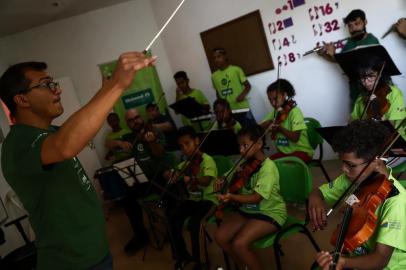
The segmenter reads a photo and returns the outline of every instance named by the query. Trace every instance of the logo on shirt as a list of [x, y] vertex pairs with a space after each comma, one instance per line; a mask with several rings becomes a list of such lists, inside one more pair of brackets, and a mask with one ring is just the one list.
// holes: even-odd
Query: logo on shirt
[[229, 89], [225, 89], [221, 91], [222, 96], [226, 97], [229, 96], [233, 94], [233, 89], [231, 88], [227, 88]]
[[81, 183], [85, 188], [88, 192], [91, 188], [91, 183], [89, 179], [84, 171], [82, 166], [80, 164], [77, 158], [78, 157], [74, 157], [73, 160], [74, 164], [74, 168], [76, 172], [77, 176]]
[[386, 228], [399, 230], [401, 229], [401, 225], [400, 221], [386, 221], [381, 224], [382, 229], [383, 228]]
[[144, 151], [144, 146], [141, 142], [140, 144], [137, 144], [137, 151], [142, 152]]
[[282, 138], [278, 138], [276, 141], [276, 144], [279, 146], [289, 146], [289, 140], [288, 142], [287, 138], [283, 137]]

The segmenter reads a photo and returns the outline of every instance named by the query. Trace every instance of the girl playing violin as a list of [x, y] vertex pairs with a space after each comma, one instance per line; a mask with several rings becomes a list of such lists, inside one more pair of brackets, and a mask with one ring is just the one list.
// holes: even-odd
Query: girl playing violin
[[233, 130], [236, 135], [241, 129], [241, 124], [232, 117], [232, 113], [230, 105], [226, 99], [224, 99], [220, 98], [215, 101], [213, 105], [214, 111], [216, 117], [216, 121], [214, 124], [213, 128], [214, 130], [219, 129], [229, 129]]
[[[212, 181], [217, 177], [217, 169], [216, 164], [212, 157], [202, 152], [198, 149], [200, 142], [199, 138], [194, 129], [190, 126], [185, 126], [178, 130], [177, 138], [179, 146], [182, 152], [188, 159], [193, 158], [188, 163], [182, 162], [177, 167], [184, 176], [178, 181], [183, 181], [189, 188], [190, 197], [178, 204], [176, 208], [168, 209], [169, 229], [171, 235], [173, 255], [176, 261], [175, 265], [175, 269], [182, 269], [186, 264], [194, 262], [194, 269], [200, 269], [207, 260], [204, 247], [205, 245], [205, 238], [203, 226], [207, 218], [212, 215], [216, 207], [217, 202], [216, 197], [213, 192], [213, 185]], [[189, 219], [188, 224], [188, 229], [190, 230], [192, 249], [192, 256], [188, 253], [182, 233], [185, 219]]]
[[[370, 120], [356, 120], [348, 125], [335, 136], [333, 142], [333, 149], [337, 152], [342, 163], [342, 173], [331, 185], [325, 184], [312, 191], [309, 197], [309, 214], [312, 225], [315, 230], [322, 230], [327, 226], [326, 213], [326, 204], [332, 206], [344, 192], [351, 182], [355, 181], [358, 175], [364, 170], [358, 181], [361, 181], [360, 190], [364, 188], [375, 172], [382, 174], [392, 183], [392, 188], [387, 197], [375, 212], [378, 218], [375, 230], [372, 237], [367, 240], [365, 244], [355, 249], [353, 256], [340, 256], [336, 269], [340, 270], [345, 268], [358, 269], [406, 269], [406, 191], [402, 186], [390, 173], [382, 160], [375, 158], [382, 153], [382, 144], [386, 142], [391, 135], [387, 128], [378, 122]], [[327, 252], [323, 251], [317, 254], [317, 261], [324, 270], [329, 269], [333, 257]], [[372, 159], [372, 164], [367, 165]]]
[[271, 139], [273, 141], [278, 152], [270, 156], [270, 158], [275, 159], [287, 156], [297, 156], [305, 162], [309, 162], [312, 158], [313, 154], [313, 150], [308, 140], [307, 127], [305, 123], [302, 111], [298, 108], [293, 100], [295, 94], [295, 90], [291, 83], [284, 79], [278, 79], [267, 87], [267, 93], [268, 99], [274, 109], [264, 118], [260, 125], [264, 128], [270, 127], [272, 131]]
[[[357, 71], [364, 91], [361, 94], [356, 101], [351, 116], [351, 120], [360, 119], [364, 119], [387, 120], [391, 121], [396, 127], [406, 115], [404, 100], [401, 90], [396, 86], [392, 84], [390, 77], [385, 74], [385, 69], [377, 84], [375, 94], [371, 96], [375, 83], [378, 78], [378, 75], [384, 63], [379, 57], [373, 56], [367, 58], [357, 66]], [[366, 112], [362, 115], [369, 99], [371, 100], [370, 104]], [[404, 129], [399, 131], [403, 138], [406, 138]]]
[[[267, 158], [263, 151], [263, 140], [260, 139], [264, 131], [259, 125], [243, 128], [238, 134], [238, 139], [241, 154], [245, 154], [247, 160], [260, 160], [259, 168], [251, 174], [238, 194], [227, 193], [217, 196], [221, 202], [233, 202], [240, 205], [237, 211], [230, 213], [224, 217], [223, 222], [215, 233], [215, 240], [224, 250], [232, 256], [234, 260], [246, 266], [251, 270], [262, 269], [256, 256], [250, 247], [251, 243], [269, 234], [276, 232], [284, 223], [287, 217], [286, 206], [279, 192], [279, 176], [277, 168], [273, 161]], [[218, 190], [220, 185], [224, 185], [224, 180], [220, 179], [216, 181], [216, 189]]]

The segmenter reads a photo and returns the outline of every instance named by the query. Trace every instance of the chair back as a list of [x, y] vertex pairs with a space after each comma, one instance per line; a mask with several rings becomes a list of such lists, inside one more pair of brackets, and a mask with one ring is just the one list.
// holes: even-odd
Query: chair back
[[280, 190], [282, 196], [286, 202], [304, 204], [308, 196], [312, 189], [312, 178], [309, 167], [300, 159], [294, 156], [290, 156], [274, 160], [279, 172], [279, 176]]
[[216, 164], [218, 173], [218, 176], [222, 176], [227, 172], [230, 170], [233, 165], [233, 163], [231, 159], [229, 157], [220, 155], [214, 155], [216, 156], [212, 156]]
[[316, 119], [308, 117], [307, 116], [304, 120], [307, 127], [307, 130], [308, 138], [312, 148], [316, 150], [317, 146], [323, 143], [323, 139], [321, 135], [316, 131], [316, 128], [320, 128], [322, 126], [321, 125]]

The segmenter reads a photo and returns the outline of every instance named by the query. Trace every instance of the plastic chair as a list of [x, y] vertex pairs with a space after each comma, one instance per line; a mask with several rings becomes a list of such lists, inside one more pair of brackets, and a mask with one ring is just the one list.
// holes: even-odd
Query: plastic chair
[[[302, 204], [306, 203], [308, 196], [312, 189], [312, 177], [308, 166], [300, 159], [296, 157], [285, 157], [275, 160], [274, 161], [279, 170], [280, 182], [280, 191], [282, 196], [286, 202]], [[280, 240], [289, 237], [289, 236], [299, 232], [305, 234], [317, 252], [321, 250], [306, 227], [307, 221], [307, 216], [305, 221], [292, 216], [288, 215], [287, 219], [281, 230], [273, 234], [264, 237], [254, 242], [252, 246], [254, 249], [267, 248], [273, 245], [277, 269], [282, 269], [280, 258], [283, 253], [281, 250]]]
[[316, 128], [320, 128], [321, 126], [319, 122], [315, 119], [313, 118], [308, 117], [304, 118], [307, 128], [307, 132], [309, 141], [311, 146], [315, 151], [318, 145], [319, 147], [319, 155], [317, 159], [312, 159], [307, 165], [311, 167], [319, 167], [322, 171], [328, 182], [331, 182], [331, 179], [328, 174], [322, 163], [323, 155], [323, 139], [321, 135], [316, 131]]

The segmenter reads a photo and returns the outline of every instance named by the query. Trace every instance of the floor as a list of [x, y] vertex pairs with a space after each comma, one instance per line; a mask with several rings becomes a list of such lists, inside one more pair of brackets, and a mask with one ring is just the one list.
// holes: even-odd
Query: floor
[[[152, 269], [173, 269], [173, 263], [171, 256], [169, 244], [166, 242], [161, 251], [150, 247], [146, 250], [145, 259], [143, 262], [143, 250], [131, 256], [123, 252], [123, 247], [127, 241], [131, 238], [132, 234], [128, 220], [123, 209], [115, 205], [111, 205], [108, 210], [107, 227], [108, 237], [112, 254], [114, 259], [114, 270], [141, 269], [147, 270]], [[314, 260], [315, 252], [310, 243], [304, 235], [300, 234], [295, 234], [281, 241], [284, 256], [282, 256], [282, 265], [283, 269], [293, 269], [297, 270], [304, 269], [309, 269]], [[324, 231], [313, 233], [314, 238], [322, 249], [332, 250], [329, 240], [332, 232], [339, 221], [339, 215], [329, 217], [329, 227]], [[210, 269], [216, 269], [217, 266], [224, 266], [224, 261], [221, 251], [214, 241], [208, 245], [208, 249], [211, 265]], [[257, 253], [262, 263], [264, 269], [275, 269], [275, 262], [272, 248], [258, 250]], [[340, 164], [337, 160], [323, 162], [329, 174], [333, 180], [340, 172]], [[313, 186], [316, 187], [325, 182], [326, 182], [319, 168], [312, 168], [313, 182]], [[303, 217], [305, 213], [304, 209], [289, 205], [288, 208], [289, 214], [294, 216]], [[207, 228], [211, 236], [216, 229], [215, 225], [209, 224]]]

